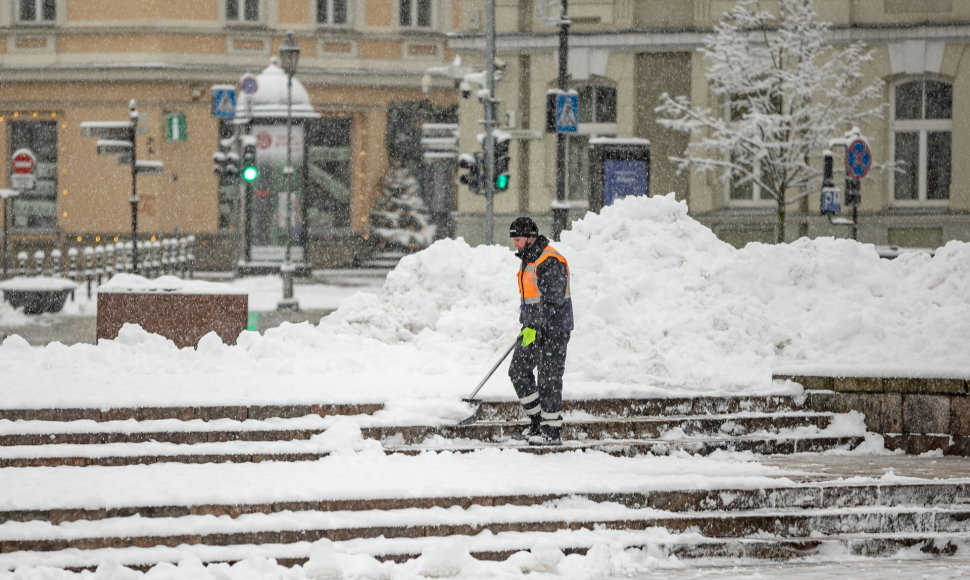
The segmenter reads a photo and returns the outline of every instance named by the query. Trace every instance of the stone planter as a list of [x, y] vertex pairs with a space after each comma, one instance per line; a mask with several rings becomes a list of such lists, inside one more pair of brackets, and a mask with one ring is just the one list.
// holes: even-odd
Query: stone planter
[[246, 329], [248, 317], [248, 294], [225, 284], [180, 280], [170, 276], [164, 276], [156, 280], [148, 280], [134, 275], [118, 275], [99, 289], [97, 300], [97, 339], [115, 339], [124, 324], [137, 324], [147, 331], [171, 339], [178, 347], [197, 346], [201, 338], [213, 331], [227, 344], [234, 344], [240, 333]]

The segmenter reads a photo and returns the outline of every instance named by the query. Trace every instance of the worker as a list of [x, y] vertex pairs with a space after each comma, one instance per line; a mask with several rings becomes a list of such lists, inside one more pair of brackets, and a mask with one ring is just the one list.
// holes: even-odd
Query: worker
[[563, 376], [568, 343], [574, 326], [568, 265], [565, 257], [549, 244], [548, 238], [539, 234], [537, 224], [530, 217], [518, 217], [510, 225], [510, 237], [521, 261], [517, 276], [520, 299], [520, 322], [522, 326], [515, 346], [509, 371], [511, 381], [531, 425], [522, 434], [534, 445], [561, 445]]

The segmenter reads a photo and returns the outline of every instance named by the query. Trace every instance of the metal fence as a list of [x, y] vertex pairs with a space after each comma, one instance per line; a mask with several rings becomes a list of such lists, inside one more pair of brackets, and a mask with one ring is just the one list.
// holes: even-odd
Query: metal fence
[[[24, 250], [17, 254], [17, 274], [24, 277], [39, 276], [62, 277], [78, 282], [86, 282], [89, 298], [94, 284], [100, 284], [118, 273], [133, 273], [133, 251], [132, 242], [120, 242], [67, 248], [66, 253], [56, 247], [48, 253], [38, 249], [32, 257]], [[196, 237], [193, 235], [149, 241], [138, 241], [139, 269], [138, 274], [150, 278], [166, 275], [171, 275], [183, 278], [194, 278]]]

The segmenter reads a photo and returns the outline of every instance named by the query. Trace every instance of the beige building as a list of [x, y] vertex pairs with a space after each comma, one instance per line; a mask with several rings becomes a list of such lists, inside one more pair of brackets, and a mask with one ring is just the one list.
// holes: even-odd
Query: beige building
[[422, 107], [394, 108], [399, 104], [425, 103], [432, 109], [454, 105], [457, 97], [446, 82], [424, 94], [420, 86], [425, 69], [452, 61], [445, 34], [458, 26], [460, 0], [35, 0], [0, 0], [0, 158], [0, 187], [9, 187], [13, 152], [26, 148], [36, 156], [35, 187], [14, 200], [10, 217], [12, 251], [106, 242], [130, 237], [131, 171], [110, 155], [96, 155], [96, 139], [80, 135], [82, 121], [127, 121], [129, 101], [134, 98], [140, 116], [136, 147], [138, 159], [164, 162], [162, 176], [138, 176], [138, 230], [142, 239], [179, 232], [197, 234], [199, 268], [230, 268], [236, 259], [239, 223], [239, 187], [228, 187], [213, 174], [212, 155], [232, 125], [212, 116], [213, 85], [236, 85], [245, 73], [260, 74], [276, 55], [285, 32], [292, 29], [301, 52], [296, 79], [304, 88], [320, 122], [305, 127], [308, 144], [316, 147], [319, 154], [308, 158], [310, 180], [300, 205], [305, 221], [304, 237], [313, 265], [347, 264], [354, 256], [352, 248], [369, 234], [369, 218], [389, 163], [390, 118], [396, 110], [407, 112]]
[[[885, 82], [886, 118], [862, 129], [878, 162], [897, 161], [907, 168], [902, 173], [874, 172], [863, 181], [857, 234], [860, 241], [882, 245], [936, 247], [951, 239], [970, 240], [970, 164], [963, 163], [970, 153], [970, 2], [959, 0], [815, 0], [820, 20], [833, 23], [832, 43], [862, 41], [874, 50], [876, 60], [866, 73]], [[654, 110], [660, 94], [687, 95], [693, 104], [712, 105], [699, 48], [722, 14], [734, 4], [731, 0], [571, 0], [568, 4], [570, 21], [569, 60], [570, 87], [581, 95], [579, 133], [570, 139], [568, 202], [572, 219], [581, 217], [590, 206], [588, 150], [591, 137], [641, 138], [651, 141], [650, 191], [654, 194], [673, 192], [688, 202], [691, 214], [733, 244], [774, 240], [774, 200], [760, 198], [757, 189], [733, 193], [711, 177], [677, 173], [668, 157], [683, 154], [688, 137], [659, 127]], [[545, 93], [557, 86], [557, 27], [542, 21], [543, 9], [551, 5], [554, 17], [558, 2], [497, 0], [497, 53], [508, 66], [496, 92], [501, 104], [498, 120], [513, 137], [510, 191], [496, 196], [495, 240], [500, 241], [511, 217], [528, 212], [550, 224], [556, 185], [556, 135], [546, 132]], [[815, 192], [804, 202], [791, 205], [786, 222], [787, 238], [825, 236], [850, 237], [850, 227], [832, 224], [819, 213], [819, 192]], [[481, 66], [486, 22], [483, 2], [467, 2], [463, 9], [460, 32], [449, 44], [466, 62]], [[458, 200], [458, 232], [471, 241], [482, 240], [484, 200], [462, 188]], [[461, 102], [462, 151], [472, 151], [483, 107], [473, 98]]]

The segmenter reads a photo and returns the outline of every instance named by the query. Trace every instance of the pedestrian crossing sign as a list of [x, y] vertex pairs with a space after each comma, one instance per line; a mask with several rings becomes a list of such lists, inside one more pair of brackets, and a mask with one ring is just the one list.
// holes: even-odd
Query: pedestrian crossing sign
[[218, 118], [225, 119], [231, 119], [235, 117], [236, 107], [236, 91], [234, 87], [228, 86], [214, 86], [212, 90], [212, 115]]
[[576, 133], [578, 129], [579, 105], [579, 98], [577, 94], [573, 93], [562, 93], [557, 95], [555, 115], [555, 129], [557, 133]]

